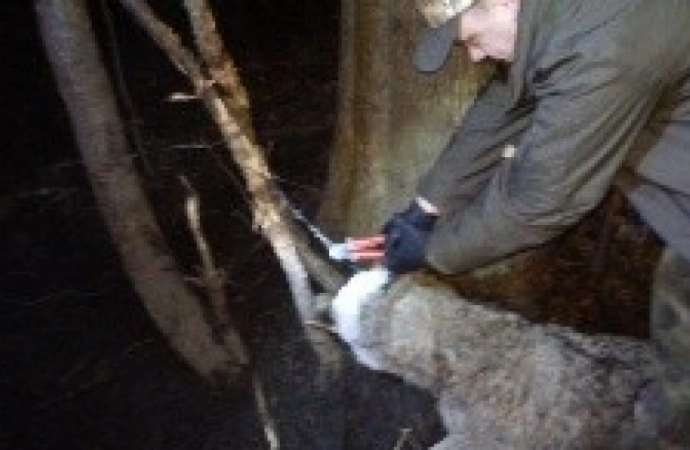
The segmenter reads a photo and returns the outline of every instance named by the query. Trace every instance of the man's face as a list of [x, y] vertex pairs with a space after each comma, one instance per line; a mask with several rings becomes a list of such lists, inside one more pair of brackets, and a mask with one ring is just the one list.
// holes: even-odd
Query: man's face
[[459, 20], [460, 26], [459, 40], [464, 44], [472, 61], [477, 62], [487, 59], [498, 61], [513, 62], [516, 42], [518, 9], [519, 9], [518, 0], [481, 0], [462, 13]]

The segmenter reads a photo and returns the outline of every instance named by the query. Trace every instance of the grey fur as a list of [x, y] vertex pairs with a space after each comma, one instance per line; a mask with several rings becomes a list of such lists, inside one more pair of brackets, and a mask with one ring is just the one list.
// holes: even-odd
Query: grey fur
[[361, 328], [357, 346], [377, 359], [378, 369], [396, 374], [410, 382], [430, 390], [439, 397], [439, 408], [449, 435], [433, 450], [462, 450], [615, 449], [624, 447], [625, 437], [631, 435], [636, 401], [640, 393], [652, 380], [652, 349], [647, 342], [621, 337], [603, 335], [587, 336], [559, 326], [533, 324], [512, 313], [493, 310], [464, 300], [445, 287], [430, 283], [424, 285], [404, 277], [382, 295], [369, 299], [361, 311]]

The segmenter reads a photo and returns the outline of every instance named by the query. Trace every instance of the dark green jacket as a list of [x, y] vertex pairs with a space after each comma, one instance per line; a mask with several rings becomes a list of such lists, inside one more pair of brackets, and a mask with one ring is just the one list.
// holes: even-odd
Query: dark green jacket
[[608, 188], [617, 180], [643, 217], [669, 244], [690, 260], [690, 0], [521, 0], [515, 61], [486, 86], [434, 167], [421, 182], [418, 193], [442, 209], [443, 214], [430, 239], [426, 257], [430, 265], [443, 272], [457, 272], [479, 267], [526, 248], [542, 243], [564, 231], [600, 203]]

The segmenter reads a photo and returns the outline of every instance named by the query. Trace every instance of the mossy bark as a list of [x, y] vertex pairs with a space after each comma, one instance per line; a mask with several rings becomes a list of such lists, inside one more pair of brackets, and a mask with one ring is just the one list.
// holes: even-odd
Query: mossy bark
[[460, 48], [456, 49], [444, 68], [438, 74], [426, 75], [416, 72], [411, 61], [414, 45], [423, 29], [423, 21], [416, 11], [413, 0], [394, 1], [386, 0], [345, 0], [342, 5], [341, 52], [338, 122], [327, 187], [321, 217], [330, 230], [345, 235], [363, 235], [375, 232], [392, 212], [404, 207], [413, 196], [417, 181], [439, 154], [468, 106], [473, 100], [478, 87], [485, 80], [486, 73], [471, 66]]

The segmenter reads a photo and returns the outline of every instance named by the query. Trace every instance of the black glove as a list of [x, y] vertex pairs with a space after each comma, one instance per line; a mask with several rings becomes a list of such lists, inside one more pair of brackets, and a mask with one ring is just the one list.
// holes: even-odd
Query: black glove
[[426, 212], [414, 201], [405, 211], [393, 215], [384, 227], [383, 231], [386, 236], [385, 243], [385, 253], [383, 264], [394, 273], [401, 274], [413, 271], [425, 266], [425, 252], [426, 244], [438, 216]]

